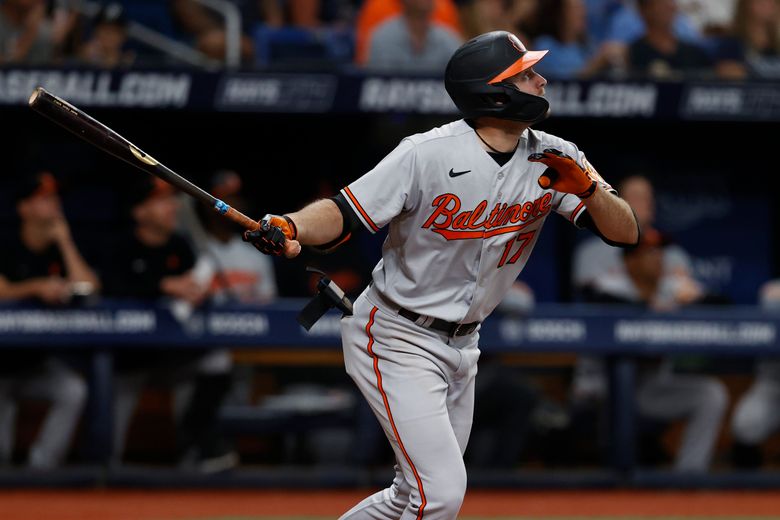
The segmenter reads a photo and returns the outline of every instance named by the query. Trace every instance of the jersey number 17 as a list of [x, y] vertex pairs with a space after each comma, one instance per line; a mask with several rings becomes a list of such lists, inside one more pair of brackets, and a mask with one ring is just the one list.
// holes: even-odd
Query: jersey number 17
[[[526, 247], [531, 243], [535, 234], [535, 231], [528, 231], [530, 232], [520, 233], [515, 237], [507, 242], [503, 253], [498, 263], [497, 268], [501, 268], [506, 264], [515, 264], [521, 256]], [[513, 246], [516, 242], [520, 244], [516, 252], [508, 259], [509, 255]]]

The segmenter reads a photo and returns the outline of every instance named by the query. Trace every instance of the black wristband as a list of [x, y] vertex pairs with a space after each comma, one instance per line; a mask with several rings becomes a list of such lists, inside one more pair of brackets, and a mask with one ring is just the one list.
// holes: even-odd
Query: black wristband
[[597, 182], [593, 180], [589, 188], [581, 193], [577, 194], [577, 197], [581, 199], [582, 200], [586, 199], [592, 196], [595, 192], [597, 187]]
[[284, 218], [288, 224], [290, 228], [292, 233], [292, 237], [289, 238], [294, 241], [297, 237], [297, 227], [290, 217], [286, 215], [282, 215], [282, 218]]

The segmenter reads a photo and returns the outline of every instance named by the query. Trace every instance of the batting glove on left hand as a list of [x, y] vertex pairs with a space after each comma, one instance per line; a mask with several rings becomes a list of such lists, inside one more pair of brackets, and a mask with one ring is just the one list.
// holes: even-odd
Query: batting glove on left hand
[[595, 192], [597, 184], [595, 180], [591, 178], [587, 171], [580, 166], [574, 159], [557, 149], [548, 148], [541, 153], [536, 153], [529, 155], [528, 160], [532, 162], [541, 162], [548, 167], [538, 179], [538, 184], [544, 189], [553, 189], [560, 192], [575, 194], [582, 199], [588, 198]]
[[250, 243], [259, 251], [264, 254], [279, 256], [284, 255], [290, 257], [296, 256], [300, 250], [300, 246], [295, 240], [297, 237], [297, 229], [293, 221], [285, 215], [280, 216], [278, 215], [267, 214], [258, 222], [259, 226], [256, 230], [243, 232], [243, 240]]

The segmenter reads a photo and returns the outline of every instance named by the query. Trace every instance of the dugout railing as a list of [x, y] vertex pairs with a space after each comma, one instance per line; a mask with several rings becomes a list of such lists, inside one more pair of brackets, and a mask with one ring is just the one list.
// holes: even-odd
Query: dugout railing
[[[161, 485], [270, 486], [277, 485], [350, 486], [383, 482], [386, 471], [360, 468], [249, 468], [236, 472], [210, 476], [183, 473], [173, 468], [159, 469], [112, 467], [108, 464], [111, 438], [112, 353], [139, 346], [166, 349], [204, 349], [228, 345], [246, 352], [316, 352], [337, 354], [340, 348], [338, 315], [330, 312], [308, 333], [294, 320], [303, 302], [296, 300], [284, 300], [270, 306], [234, 306], [203, 308], [183, 316], [164, 304], [153, 307], [134, 302], [104, 301], [90, 305], [58, 309], [13, 305], [0, 306], [0, 349], [10, 353], [13, 348], [58, 350], [80, 355], [86, 362], [91, 397], [82, 429], [91, 459], [90, 465], [65, 468], [48, 474], [11, 470], [0, 471], [1, 485]], [[637, 358], [668, 354], [694, 354], [745, 360], [780, 355], [780, 317], [751, 306], [720, 308], [695, 308], [665, 315], [626, 308], [576, 305], [541, 305], [527, 316], [495, 315], [484, 323], [480, 332], [482, 352], [495, 354], [540, 353], [598, 354], [606, 358], [610, 376], [610, 465], [595, 470], [472, 471], [469, 479], [477, 486], [563, 487], [602, 486], [780, 487], [780, 471], [749, 472], [719, 471], [701, 475], [681, 475], [665, 471], [650, 471], [637, 465], [634, 396]], [[242, 414], [241, 409], [228, 409], [223, 416], [226, 431], [262, 432], [310, 428], [350, 419], [341, 412], [307, 415]]]

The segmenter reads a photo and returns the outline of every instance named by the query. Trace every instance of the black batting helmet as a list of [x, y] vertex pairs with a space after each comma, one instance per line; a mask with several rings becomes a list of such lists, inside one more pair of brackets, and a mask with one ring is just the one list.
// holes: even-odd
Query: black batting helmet
[[544, 120], [549, 110], [549, 102], [542, 97], [522, 92], [514, 85], [504, 80], [531, 67], [541, 59], [548, 51], [529, 51], [514, 34], [504, 31], [493, 31], [476, 37], [462, 45], [449, 60], [445, 74], [445, 88], [455, 104], [466, 119], [486, 116], [532, 123]]

